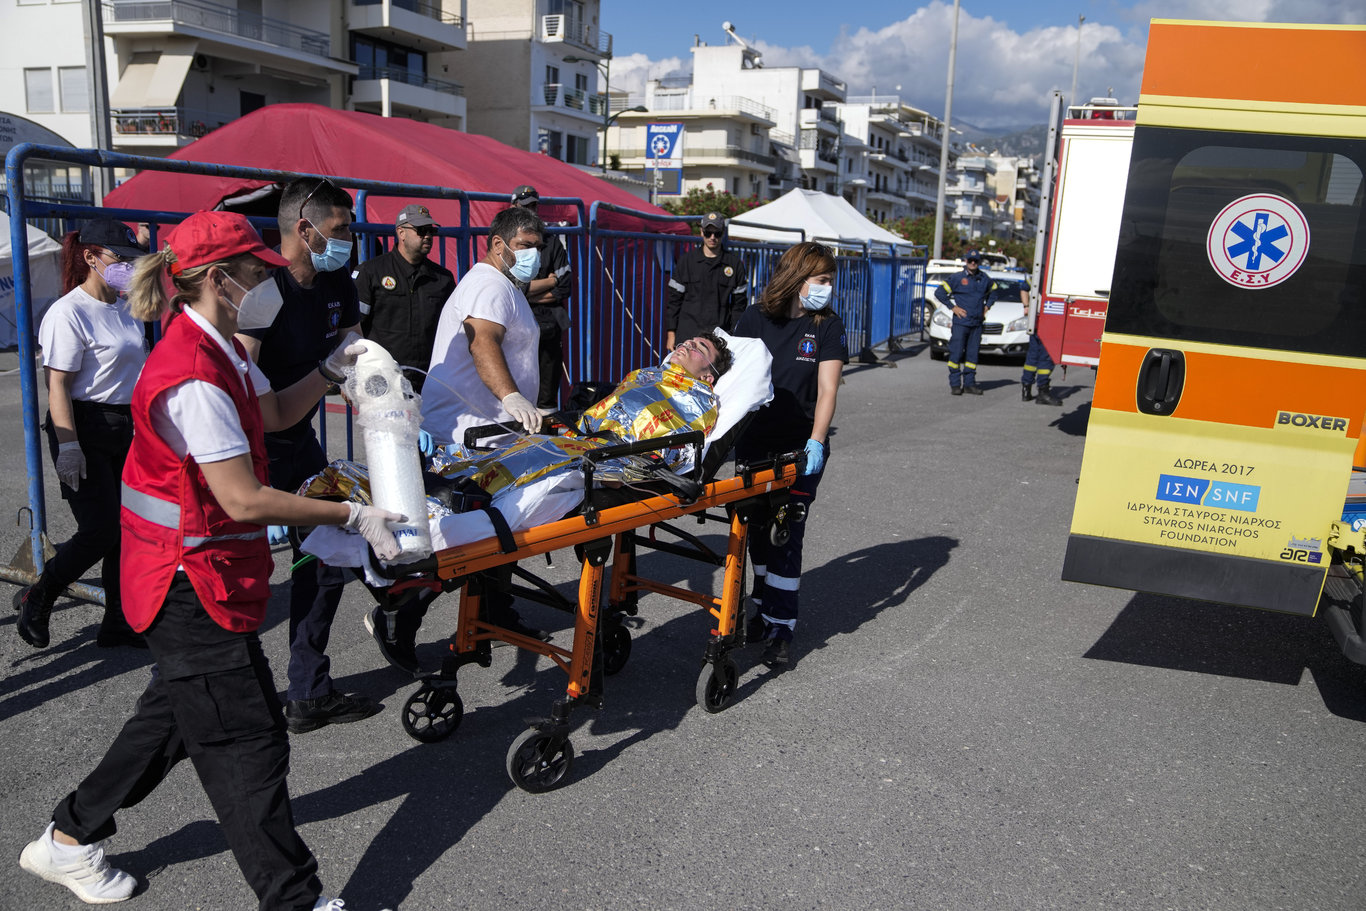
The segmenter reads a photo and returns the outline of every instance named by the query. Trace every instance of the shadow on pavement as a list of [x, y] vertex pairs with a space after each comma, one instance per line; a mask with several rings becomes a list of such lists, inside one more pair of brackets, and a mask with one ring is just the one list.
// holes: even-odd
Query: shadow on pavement
[[1296, 686], [1307, 669], [1312, 675], [1327, 708], [1337, 716], [1366, 722], [1366, 668], [1351, 663], [1341, 654], [1321, 619], [1137, 592], [1084, 658], [1253, 680]]

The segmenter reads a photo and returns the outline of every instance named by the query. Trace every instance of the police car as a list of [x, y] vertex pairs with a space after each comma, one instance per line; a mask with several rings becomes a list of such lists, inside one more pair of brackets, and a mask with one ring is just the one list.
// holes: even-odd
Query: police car
[[[980, 347], [981, 355], [1024, 356], [1028, 350], [1029, 336], [1025, 307], [1030, 288], [1029, 278], [1025, 273], [987, 269], [987, 274], [996, 282], [996, 303], [987, 311]], [[952, 328], [952, 311], [933, 298], [933, 290], [940, 280], [964, 268], [962, 261], [933, 260], [927, 265], [926, 276], [927, 302], [934, 307], [927, 327], [931, 345], [931, 357], [945, 359]]]

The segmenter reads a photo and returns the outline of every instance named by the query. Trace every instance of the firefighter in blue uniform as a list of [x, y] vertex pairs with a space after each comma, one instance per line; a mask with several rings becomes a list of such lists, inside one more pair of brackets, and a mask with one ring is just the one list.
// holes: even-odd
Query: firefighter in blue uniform
[[[1043, 343], [1036, 334], [1031, 334], [1022, 376], [1022, 400], [1027, 402], [1033, 399], [1037, 404], [1058, 406], [1062, 404], [1061, 400], [1052, 394], [1050, 389], [1051, 377], [1054, 362]], [[1036, 378], [1038, 385], [1037, 397], [1032, 391]]]
[[976, 368], [985, 315], [990, 306], [995, 302], [995, 283], [980, 267], [982, 259], [979, 251], [972, 249], [965, 256], [965, 269], [948, 277], [935, 289], [936, 300], [953, 311], [952, 331], [948, 347], [949, 384], [952, 395], [982, 395], [982, 390], [976, 385]]

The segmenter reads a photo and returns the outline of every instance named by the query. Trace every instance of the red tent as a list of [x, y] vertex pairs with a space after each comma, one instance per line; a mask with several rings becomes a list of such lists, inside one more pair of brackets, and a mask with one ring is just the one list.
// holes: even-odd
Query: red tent
[[[347, 177], [505, 194], [524, 184], [535, 185], [542, 197], [575, 197], [589, 206], [596, 200], [651, 214], [669, 214], [626, 191], [556, 159], [507, 146], [493, 139], [402, 118], [389, 118], [309, 104], [272, 104], [226, 125], [168, 156], [173, 159], [331, 175], [345, 188]], [[106, 195], [106, 206], [188, 212], [207, 209], [266, 185], [263, 181], [213, 175], [192, 175], [148, 170], [137, 175]], [[689, 229], [681, 222], [652, 222], [618, 215], [601, 221], [613, 228], [687, 234]], [[412, 199], [370, 195], [366, 213], [370, 221], [392, 223], [401, 207]], [[425, 200], [439, 224], [460, 224], [458, 200]], [[508, 202], [472, 202], [471, 223], [484, 226]], [[541, 205], [542, 216], [550, 221], [579, 222], [575, 208]]]

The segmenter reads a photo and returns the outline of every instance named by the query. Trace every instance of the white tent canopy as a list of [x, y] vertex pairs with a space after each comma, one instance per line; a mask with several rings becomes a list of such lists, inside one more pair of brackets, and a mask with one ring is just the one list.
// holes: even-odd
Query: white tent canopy
[[792, 231], [773, 230], [769, 227], [803, 229], [807, 239], [860, 245], [867, 241], [885, 245], [909, 245], [908, 241], [874, 223], [861, 214], [844, 198], [816, 191], [796, 188], [772, 202], [730, 219], [727, 232], [733, 239], [785, 243], [796, 243], [801, 237]]
[[[27, 225], [27, 234], [32, 308], [35, 334], [42, 314], [60, 294], [60, 245], [41, 230], [31, 225]], [[13, 265], [10, 219], [6, 213], [0, 211], [0, 349], [17, 346], [19, 335], [16, 320], [15, 285], [12, 269]]]

